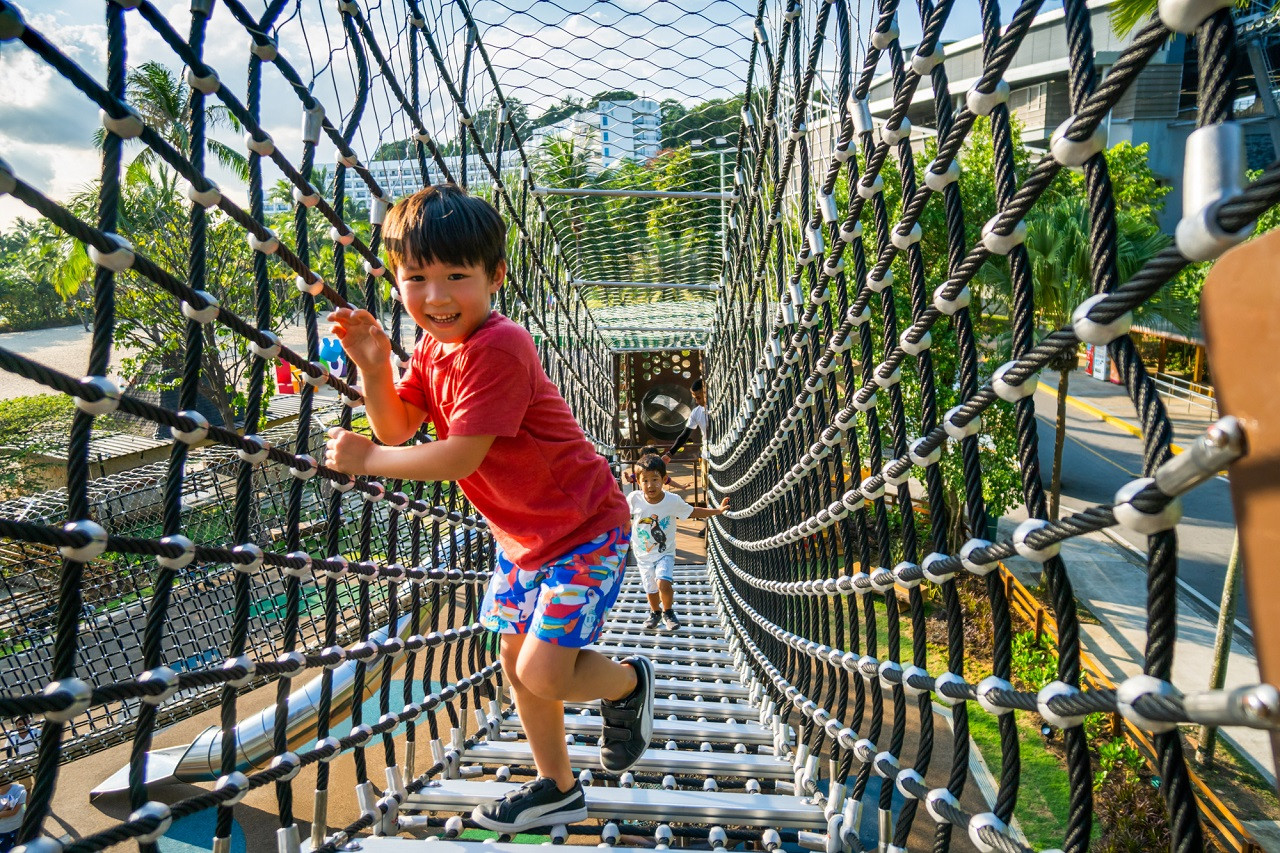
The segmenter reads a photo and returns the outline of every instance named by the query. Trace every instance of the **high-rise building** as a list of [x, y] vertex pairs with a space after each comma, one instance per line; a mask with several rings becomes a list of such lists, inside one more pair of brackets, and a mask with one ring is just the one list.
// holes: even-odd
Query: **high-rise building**
[[659, 154], [661, 138], [659, 103], [649, 97], [624, 100], [602, 100], [594, 107], [550, 125], [534, 129], [529, 135], [529, 146], [531, 155], [549, 139], [558, 138], [573, 139], [586, 151], [590, 165], [597, 169], [613, 168], [623, 161], [642, 162]]

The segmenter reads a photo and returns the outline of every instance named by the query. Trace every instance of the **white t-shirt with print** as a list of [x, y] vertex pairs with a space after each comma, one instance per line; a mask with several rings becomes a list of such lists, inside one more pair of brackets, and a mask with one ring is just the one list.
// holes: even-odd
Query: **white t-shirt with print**
[[639, 563], [651, 565], [665, 556], [674, 556], [676, 549], [675, 537], [676, 531], [676, 520], [689, 518], [694, 508], [678, 495], [664, 491], [663, 499], [656, 504], [651, 503], [646, 499], [642, 490], [636, 489], [627, 496], [631, 514], [632, 528], [631, 547]]
[[698, 405], [693, 408], [687, 420], [686, 426], [690, 428], [698, 428], [702, 433], [704, 441], [708, 426], [708, 419], [706, 410], [704, 406]]

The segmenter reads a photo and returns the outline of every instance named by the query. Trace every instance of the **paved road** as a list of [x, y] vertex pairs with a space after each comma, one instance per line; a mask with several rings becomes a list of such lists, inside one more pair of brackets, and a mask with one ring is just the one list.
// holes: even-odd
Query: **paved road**
[[[1068, 404], [1067, 409], [1068, 427], [1063, 459], [1063, 507], [1073, 510], [1112, 501], [1116, 490], [1127, 482], [1142, 475], [1142, 451], [1139, 439]], [[1179, 578], [1215, 605], [1220, 599], [1234, 532], [1234, 517], [1226, 478], [1214, 477], [1183, 498], [1184, 515], [1179, 527]], [[1039, 426], [1041, 466], [1046, 489], [1050, 478], [1053, 448], [1055, 403], [1052, 391], [1041, 391], [1035, 397]], [[1145, 553], [1145, 538], [1118, 526], [1112, 531]], [[1243, 606], [1236, 618], [1247, 625], [1248, 615]]]

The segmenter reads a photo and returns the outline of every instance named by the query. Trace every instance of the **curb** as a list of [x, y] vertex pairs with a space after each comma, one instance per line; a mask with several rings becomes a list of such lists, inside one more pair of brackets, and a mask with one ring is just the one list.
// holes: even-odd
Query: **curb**
[[[1136, 437], [1143, 438], [1143, 433], [1139, 428], [1126, 420], [1108, 413], [1069, 394], [1065, 397], [1067, 403], [1091, 415]], [[1183, 448], [1171, 442], [1170, 447], [1171, 452], [1176, 455], [1183, 452]], [[1050, 393], [1050, 388], [1044, 388], [1045, 393]], [[1056, 388], [1051, 391], [1056, 395]]]

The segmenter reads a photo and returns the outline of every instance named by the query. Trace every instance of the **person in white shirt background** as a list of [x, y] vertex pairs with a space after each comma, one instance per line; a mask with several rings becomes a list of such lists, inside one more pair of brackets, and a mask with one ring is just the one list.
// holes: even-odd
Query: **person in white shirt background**
[[638, 488], [627, 496], [632, 522], [631, 546], [640, 573], [642, 587], [647, 596], [651, 611], [643, 627], [654, 630], [661, 623], [667, 631], [675, 631], [681, 626], [674, 610], [674, 595], [672, 583], [674, 578], [676, 519], [701, 519], [721, 514], [728, 509], [729, 501], [726, 497], [718, 508], [693, 507], [678, 495], [665, 491], [666, 466], [661, 456], [650, 454], [640, 457], [635, 466], [635, 474]]

